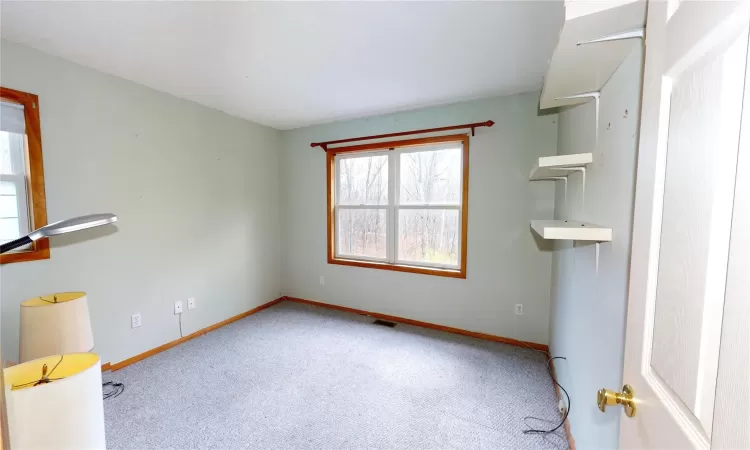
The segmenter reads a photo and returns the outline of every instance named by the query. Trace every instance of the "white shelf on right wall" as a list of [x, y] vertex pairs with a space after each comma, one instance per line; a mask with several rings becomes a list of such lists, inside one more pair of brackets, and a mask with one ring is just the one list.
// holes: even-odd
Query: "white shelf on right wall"
[[537, 164], [532, 168], [529, 179], [531, 181], [545, 180], [554, 179], [567, 176], [570, 171], [582, 168], [593, 162], [593, 157], [592, 153], [582, 153], [578, 154], [573, 154], [542, 157], [539, 158]]
[[586, 97], [568, 98], [577, 94], [600, 91], [615, 71], [636, 46], [642, 45], [641, 39], [636, 39], [637, 31], [644, 29], [646, 17], [646, 2], [639, 0], [602, 0], [598, 1], [578, 0], [565, 0], [565, 21], [562, 27], [557, 46], [552, 55], [544, 82], [539, 105], [541, 110], [549, 108], [578, 104], [588, 101]]
[[608, 242], [612, 240], [612, 229], [588, 223], [569, 220], [531, 220], [531, 227], [540, 237], [550, 240], [573, 240], [603, 242]]

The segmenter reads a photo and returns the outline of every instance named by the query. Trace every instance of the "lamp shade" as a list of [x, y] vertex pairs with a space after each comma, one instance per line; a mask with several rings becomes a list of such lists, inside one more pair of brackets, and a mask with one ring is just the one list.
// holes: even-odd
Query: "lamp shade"
[[23, 362], [52, 355], [91, 351], [94, 346], [86, 293], [82, 292], [65, 292], [38, 297], [21, 302], [20, 321], [20, 361]]
[[[106, 449], [102, 388], [101, 365], [98, 355], [91, 353], [76, 353], [45, 357], [13, 366], [4, 370], [10, 444], [15, 449]], [[50, 382], [34, 385], [42, 376], [45, 364]]]

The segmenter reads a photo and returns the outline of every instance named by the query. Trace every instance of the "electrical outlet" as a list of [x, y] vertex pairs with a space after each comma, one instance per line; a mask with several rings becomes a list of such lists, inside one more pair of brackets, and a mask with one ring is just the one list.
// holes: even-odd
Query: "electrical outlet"
[[190, 298], [187, 300], [188, 310], [193, 309], [196, 307], [195, 298]]
[[324, 276], [320, 276], [320, 285], [324, 285], [325, 283]]
[[561, 415], [565, 415], [565, 413], [567, 409], [564, 401], [562, 400], [564, 399], [560, 399], [558, 403], [558, 409]]
[[142, 324], [142, 320], [140, 312], [135, 314], [131, 315], [131, 328], [136, 328], [141, 326]]
[[180, 314], [183, 312], [183, 305], [182, 301], [178, 301], [174, 303], [174, 313], [175, 315]]
[[521, 304], [516, 304], [515, 307], [515, 311], [516, 315], [523, 315], [523, 305]]

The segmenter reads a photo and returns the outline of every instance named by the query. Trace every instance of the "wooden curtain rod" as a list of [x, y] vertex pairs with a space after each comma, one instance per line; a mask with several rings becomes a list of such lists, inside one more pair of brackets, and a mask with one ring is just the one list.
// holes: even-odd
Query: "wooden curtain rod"
[[491, 127], [495, 124], [491, 119], [485, 122], [481, 122], [459, 125], [417, 130], [369, 136], [360, 137], [321, 142], [315, 142], [310, 144], [311, 147], [322, 147], [324, 151], [328, 151], [328, 146], [331, 145], [357, 141], [370, 140], [408, 135], [430, 133], [461, 129], [471, 129], [472, 135], [473, 137], [475, 134], [475, 128], [482, 127]]

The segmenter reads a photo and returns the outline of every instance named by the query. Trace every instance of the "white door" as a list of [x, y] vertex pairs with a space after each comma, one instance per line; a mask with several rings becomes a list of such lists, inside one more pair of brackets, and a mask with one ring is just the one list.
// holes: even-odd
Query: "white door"
[[750, 14], [747, 2], [650, 1], [649, 2], [645, 45], [646, 51], [633, 232], [625, 356], [623, 381], [634, 388], [637, 410], [632, 419], [622, 414], [620, 433], [621, 449], [707, 448], [750, 449], [750, 89], [746, 90]]

